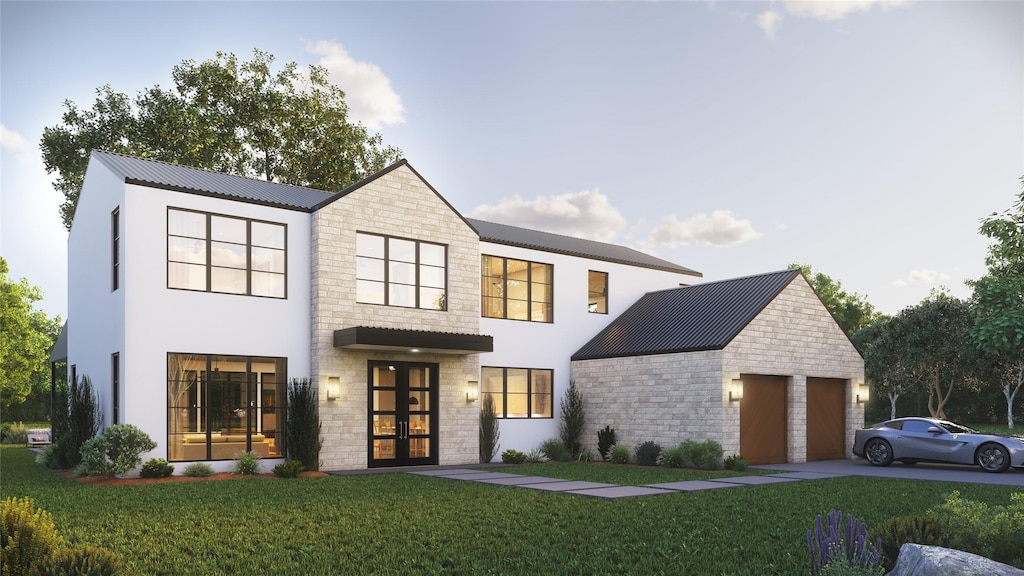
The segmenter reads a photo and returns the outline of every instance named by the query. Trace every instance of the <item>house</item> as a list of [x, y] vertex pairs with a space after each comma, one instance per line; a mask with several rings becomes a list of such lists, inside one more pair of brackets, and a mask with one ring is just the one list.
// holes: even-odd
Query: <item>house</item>
[[[226, 470], [235, 454], [248, 449], [270, 459], [283, 457], [284, 405], [288, 380], [307, 377], [318, 387], [323, 439], [321, 466], [327, 470], [426, 464], [463, 464], [478, 461], [479, 394], [491, 395], [500, 411], [501, 447], [528, 450], [558, 433], [558, 407], [571, 379], [593, 358], [572, 358], [650, 293], [701, 284], [698, 272], [625, 247], [465, 218], [404, 159], [335, 194], [97, 151], [91, 157], [68, 242], [69, 320], [62, 334], [71, 379], [88, 374], [98, 392], [105, 425], [122, 422], [139, 426], [159, 444], [151, 455], [175, 462], [205, 461]], [[722, 363], [723, 369], [760, 374], [810, 374], [768, 371], [755, 363]], [[862, 380], [862, 364], [838, 376], [846, 391]], [[736, 408], [722, 397], [722, 419], [735, 418]], [[814, 321], [824, 320], [817, 299], [808, 302]], [[584, 378], [596, 390], [600, 380], [592, 373]], [[763, 345], [772, 347], [771, 335], [759, 333]], [[727, 425], [705, 434], [727, 434]]]

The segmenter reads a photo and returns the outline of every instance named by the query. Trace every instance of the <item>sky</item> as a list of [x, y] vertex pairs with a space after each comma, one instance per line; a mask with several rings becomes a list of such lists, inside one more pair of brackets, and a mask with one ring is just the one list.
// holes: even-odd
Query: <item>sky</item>
[[45, 292], [39, 309], [67, 317], [66, 233], [57, 211], [62, 199], [42, 164], [38, 145], [44, 128], [60, 125], [65, 99], [89, 109], [101, 85], [132, 96], [153, 85], [172, 86], [171, 69], [183, 60], [208, 61], [220, 50], [249, 60], [255, 48], [274, 54], [277, 63], [319, 64], [346, 94], [351, 118], [378, 132], [451, 204], [466, 216], [626, 245], [693, 269], [711, 281], [781, 270], [796, 262], [810, 265], [889, 315], [916, 304], [940, 286], [962, 299], [971, 295], [963, 281], [983, 275], [988, 240], [977, 233], [982, 218], [1011, 208], [1024, 176], [1024, 2], [775, 1], [657, 2], [18, 2], [0, 0], [0, 254], [10, 263], [9, 279], [26, 278]]

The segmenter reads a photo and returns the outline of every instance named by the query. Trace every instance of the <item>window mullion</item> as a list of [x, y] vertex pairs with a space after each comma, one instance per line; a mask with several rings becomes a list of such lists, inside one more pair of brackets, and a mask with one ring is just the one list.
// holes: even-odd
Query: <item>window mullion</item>
[[212, 292], [212, 215], [208, 213], [205, 215], [206, 221], [205, 241], [206, 287], [206, 292]]

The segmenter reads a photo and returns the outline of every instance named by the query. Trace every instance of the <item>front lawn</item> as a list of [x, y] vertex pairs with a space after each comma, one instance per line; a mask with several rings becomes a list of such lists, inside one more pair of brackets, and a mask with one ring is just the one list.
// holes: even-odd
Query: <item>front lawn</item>
[[[71, 542], [106, 547], [118, 553], [141, 574], [765, 574], [808, 574], [804, 532], [813, 525], [816, 515], [834, 508], [859, 516], [871, 526], [888, 517], [916, 513], [939, 506], [951, 490], [959, 489], [963, 497], [996, 505], [1009, 503], [1010, 487], [861, 478], [844, 478], [757, 487], [746, 487], [609, 501], [587, 497], [400, 474], [382, 474], [288, 480], [265, 478], [226, 481], [122, 486], [83, 485], [45, 470], [25, 447], [4, 446], [0, 451], [0, 497], [27, 496], [53, 514], [59, 531]], [[573, 468], [599, 465], [559, 465], [567, 478]], [[652, 469], [633, 468], [639, 476]]]
[[778, 471], [751, 469], [741, 472], [726, 470], [711, 471], [660, 467], [654, 467], [598, 462], [584, 464], [571, 462], [565, 463], [550, 463], [528, 464], [488, 468], [489, 471], [574, 480], [598, 482], [620, 485], [639, 486], [651, 484], [742, 476], [776, 474]]

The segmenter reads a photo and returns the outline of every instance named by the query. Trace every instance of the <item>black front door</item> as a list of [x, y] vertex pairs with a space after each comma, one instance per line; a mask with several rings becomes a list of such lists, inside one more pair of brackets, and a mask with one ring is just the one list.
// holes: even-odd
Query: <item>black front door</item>
[[369, 412], [369, 467], [398, 466], [429, 464], [437, 464], [437, 410], [438, 364], [377, 361], [370, 361], [368, 370]]

